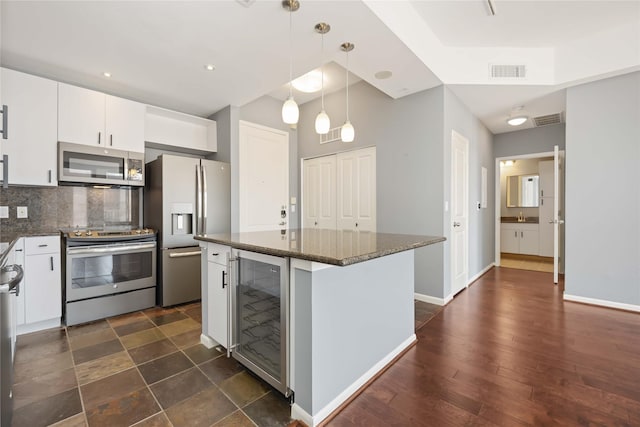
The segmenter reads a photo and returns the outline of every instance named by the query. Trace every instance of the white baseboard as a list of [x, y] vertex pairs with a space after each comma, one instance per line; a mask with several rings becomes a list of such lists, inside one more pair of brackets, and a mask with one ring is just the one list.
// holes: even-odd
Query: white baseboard
[[417, 339], [415, 334], [413, 334], [382, 359], [373, 366], [353, 383], [313, 416], [298, 405], [294, 403], [291, 410], [291, 418], [300, 420], [310, 427], [316, 427], [326, 418], [338, 408], [372, 378], [385, 367], [397, 356], [414, 343]]
[[414, 299], [420, 301], [432, 304], [434, 304], [442, 306], [446, 304], [444, 299], [442, 298], [434, 297], [427, 295], [418, 293], [414, 293]]
[[208, 336], [201, 333], [200, 338], [200, 343], [206, 347], [206, 348], [210, 349], [220, 344], [217, 343], [217, 342]]
[[640, 312], [640, 305], [636, 305], [616, 302], [606, 300], [596, 299], [578, 296], [566, 294], [562, 297], [567, 301], [577, 302], [586, 304], [618, 309], [636, 312]]
[[57, 319], [52, 319], [28, 324], [18, 325], [16, 328], [16, 335], [21, 335], [25, 334], [53, 328], [57, 328], [61, 326], [60, 318], [55, 318]]
[[496, 265], [493, 262], [488, 265], [482, 270], [478, 273], [468, 280], [467, 286], [471, 285], [474, 282], [487, 272]]

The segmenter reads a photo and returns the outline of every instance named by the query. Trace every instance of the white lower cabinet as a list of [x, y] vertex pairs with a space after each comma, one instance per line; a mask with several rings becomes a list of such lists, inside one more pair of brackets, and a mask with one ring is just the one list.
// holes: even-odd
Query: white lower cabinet
[[510, 223], [501, 223], [501, 252], [509, 253], [533, 255], [539, 255], [539, 224]]
[[206, 284], [207, 288], [207, 305], [203, 302], [202, 307], [207, 310], [206, 317], [206, 324], [203, 333], [225, 347], [228, 345], [228, 324], [229, 318], [228, 295], [229, 285], [228, 268], [227, 263], [230, 252], [230, 248], [225, 246], [209, 243], [208, 242], [206, 251], [207, 255], [207, 280]]
[[59, 325], [62, 313], [60, 246], [59, 236], [44, 236], [42, 237], [30, 237], [24, 238], [25, 255], [24, 260], [24, 276], [22, 291], [24, 301], [18, 300], [18, 333], [26, 333]]

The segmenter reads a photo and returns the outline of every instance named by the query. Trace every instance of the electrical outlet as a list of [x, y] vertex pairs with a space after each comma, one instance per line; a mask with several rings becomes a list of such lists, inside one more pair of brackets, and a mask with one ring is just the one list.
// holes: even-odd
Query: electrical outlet
[[28, 208], [25, 206], [18, 206], [17, 209], [17, 218], [28, 218]]
[[9, 216], [9, 211], [8, 206], [0, 206], [0, 218], [8, 218]]

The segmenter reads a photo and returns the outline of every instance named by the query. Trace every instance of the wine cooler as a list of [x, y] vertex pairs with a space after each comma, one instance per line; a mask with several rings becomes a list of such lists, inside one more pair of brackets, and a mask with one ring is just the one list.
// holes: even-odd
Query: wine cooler
[[288, 259], [250, 252], [234, 251], [234, 256], [231, 260], [233, 274], [231, 294], [232, 298], [231, 306], [232, 310], [231, 352], [233, 357], [286, 396], [290, 394], [287, 375], [288, 369], [288, 314], [289, 310], [288, 279]]

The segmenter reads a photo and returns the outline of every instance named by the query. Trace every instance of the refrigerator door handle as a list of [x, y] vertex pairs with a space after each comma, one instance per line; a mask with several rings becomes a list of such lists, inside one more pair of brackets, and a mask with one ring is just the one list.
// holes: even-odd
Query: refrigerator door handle
[[203, 200], [202, 211], [202, 225], [201, 234], [207, 234], [207, 223], [208, 201], [208, 196], [206, 166], [202, 165], [201, 167], [202, 175], [202, 196]]
[[195, 225], [195, 234], [201, 234], [201, 210], [202, 200], [201, 181], [200, 166], [196, 164], [196, 202]]

